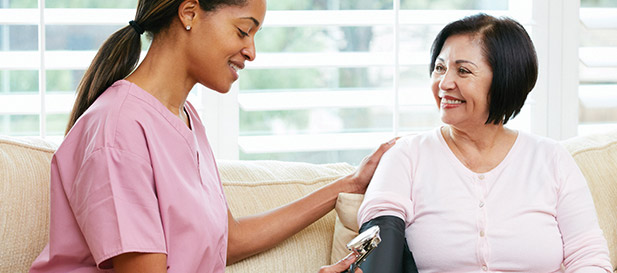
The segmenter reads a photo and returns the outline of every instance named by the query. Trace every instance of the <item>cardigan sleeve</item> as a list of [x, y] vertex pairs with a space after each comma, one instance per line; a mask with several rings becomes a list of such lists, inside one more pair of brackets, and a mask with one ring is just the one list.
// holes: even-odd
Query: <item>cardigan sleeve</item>
[[409, 139], [401, 139], [388, 151], [383, 156], [376, 170], [365, 194], [364, 200], [358, 212], [358, 227], [370, 220], [380, 216], [394, 216], [402, 219], [408, 227], [414, 217], [413, 202], [411, 198], [411, 190], [412, 164], [410, 156]]
[[599, 226], [593, 200], [585, 178], [574, 160], [564, 147], [560, 147], [557, 152], [556, 161], [558, 184], [558, 198], [556, 212], [556, 218], [562, 235], [564, 250], [564, 260], [565, 272], [612, 272], [607, 243]]

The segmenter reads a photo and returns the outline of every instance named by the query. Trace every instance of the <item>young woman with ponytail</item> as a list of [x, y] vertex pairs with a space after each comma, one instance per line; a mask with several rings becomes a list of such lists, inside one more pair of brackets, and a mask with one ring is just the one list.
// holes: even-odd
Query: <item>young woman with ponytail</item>
[[[247, 61], [255, 59], [254, 36], [262, 24], [266, 9], [265, 0], [140, 0], [134, 20], [115, 33], [103, 44], [80, 83], [65, 139], [52, 159], [51, 174], [51, 194], [50, 241], [31, 267], [30, 272], [193, 272], [224, 272], [226, 265], [268, 249], [299, 231], [332, 210], [339, 192], [364, 192], [383, 153], [392, 146], [393, 141], [383, 144], [364, 160], [356, 172], [332, 183], [293, 203], [256, 216], [234, 218], [228, 209], [216, 166], [203, 126], [194, 108], [186, 99], [193, 86], [198, 83], [218, 92], [226, 93]], [[153, 40], [148, 52], [140, 65], [141, 37], [145, 33]], [[322, 268], [321, 272], [341, 272], [354, 260], [348, 259], [336, 265]]]

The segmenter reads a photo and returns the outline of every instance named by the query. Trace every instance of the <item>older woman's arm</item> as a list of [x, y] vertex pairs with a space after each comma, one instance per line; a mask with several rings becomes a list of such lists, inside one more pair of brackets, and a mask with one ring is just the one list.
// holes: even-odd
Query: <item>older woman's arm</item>
[[599, 226], [593, 200], [585, 179], [574, 160], [564, 148], [558, 156], [558, 171], [560, 175], [557, 211], [557, 221], [562, 235], [564, 246], [564, 265], [567, 272], [605, 272], [609, 273], [613, 272], [610, 262], [608, 249], [606, 241]]
[[363, 193], [371, 179], [379, 161], [384, 153], [394, 144], [395, 140], [383, 144], [373, 153], [365, 158], [356, 172], [340, 179], [317, 190], [303, 198], [286, 205], [261, 214], [237, 219], [228, 211], [229, 237], [228, 241], [227, 264], [232, 264], [240, 260], [273, 247], [287, 238], [295, 234], [322, 217], [333, 209], [339, 192]]
[[366, 193], [358, 212], [358, 224], [361, 232], [373, 226], [380, 226], [381, 243], [367, 258], [361, 267], [365, 273], [394, 273], [403, 272], [407, 273], [418, 272], [412, 254], [408, 248], [405, 233], [406, 226], [414, 216], [413, 204], [411, 191], [412, 187], [412, 169], [414, 165], [413, 155], [418, 155], [411, 144], [409, 138], [403, 138], [384, 156], [375, 172], [373, 179]]

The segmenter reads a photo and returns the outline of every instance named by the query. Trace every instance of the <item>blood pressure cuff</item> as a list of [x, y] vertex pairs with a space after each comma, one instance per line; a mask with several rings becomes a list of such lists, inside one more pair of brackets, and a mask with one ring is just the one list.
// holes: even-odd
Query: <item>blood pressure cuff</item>
[[405, 224], [403, 220], [394, 216], [380, 216], [369, 221], [363, 224], [360, 229], [360, 233], [373, 226], [379, 226], [381, 241], [377, 247], [370, 253], [360, 267], [364, 273], [418, 273], [416, 265], [405, 238]]

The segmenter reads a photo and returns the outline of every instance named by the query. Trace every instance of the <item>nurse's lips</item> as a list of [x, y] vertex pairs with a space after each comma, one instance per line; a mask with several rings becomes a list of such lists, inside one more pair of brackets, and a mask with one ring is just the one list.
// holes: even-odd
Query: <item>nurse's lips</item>
[[239, 77], [238, 72], [238, 71], [243, 69], [244, 68], [244, 64], [242, 63], [231, 61], [229, 62], [229, 66], [232, 71], [234, 75], [234, 80], [235, 80]]

